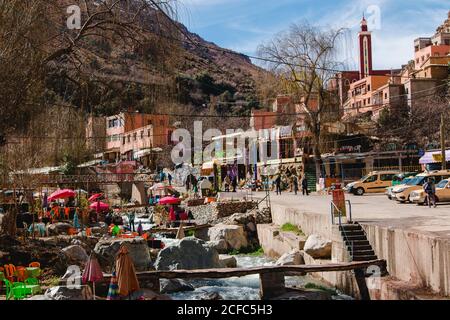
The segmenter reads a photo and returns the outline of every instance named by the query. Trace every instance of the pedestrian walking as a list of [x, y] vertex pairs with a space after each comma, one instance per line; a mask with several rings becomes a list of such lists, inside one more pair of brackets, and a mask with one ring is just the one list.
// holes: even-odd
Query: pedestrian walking
[[276, 179], [275, 181], [276, 187], [276, 194], [279, 195], [277, 194], [281, 195], [281, 175], [279, 174]]
[[169, 172], [168, 174], [168, 180], [170, 187], [172, 184], [172, 179], [173, 179], [171, 174]]
[[436, 195], [435, 197], [436, 191], [434, 181], [430, 176], [427, 181], [423, 186], [423, 188], [425, 192], [427, 195], [427, 199], [429, 208], [431, 208], [432, 203], [433, 205], [433, 207], [436, 208]]
[[308, 188], [308, 183], [306, 175], [304, 175], [302, 181], [302, 195], [305, 195], [305, 193], [308, 197], [309, 193]]
[[297, 176], [293, 176], [293, 183], [294, 191], [295, 195], [297, 195], [299, 188], [298, 178]]
[[224, 180], [224, 182], [225, 192], [229, 192], [230, 191], [230, 187], [231, 181], [229, 176], [227, 175]]
[[128, 217], [129, 223], [130, 231], [135, 232], [136, 232], [135, 225], [135, 213], [134, 211], [130, 211], [132, 212], [128, 213]]
[[191, 175], [189, 175], [186, 180], [185, 184], [186, 188], [186, 192], [190, 193], [188, 192], [190, 192], [191, 184]]
[[233, 191], [231, 192], [236, 192], [237, 186], [237, 176], [234, 176], [232, 180], [232, 185]]
[[143, 228], [142, 223], [143, 222], [139, 221], [137, 231], [140, 237], [141, 235], [142, 237], [143, 232]]

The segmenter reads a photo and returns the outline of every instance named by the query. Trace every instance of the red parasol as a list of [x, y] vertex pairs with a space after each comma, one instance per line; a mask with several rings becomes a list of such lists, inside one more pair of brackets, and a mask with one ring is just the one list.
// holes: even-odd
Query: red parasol
[[181, 202], [181, 199], [170, 196], [169, 197], [165, 197], [161, 199], [160, 198], [159, 204], [163, 205], [178, 204]]
[[92, 282], [93, 284], [93, 289], [94, 301], [95, 299], [95, 282], [101, 281], [103, 278], [103, 274], [100, 266], [96, 257], [92, 254], [91, 255], [86, 265], [85, 269], [83, 273], [82, 278], [83, 283]]
[[89, 207], [90, 209], [94, 209], [98, 211], [96, 212], [101, 212], [108, 211], [109, 209], [109, 205], [105, 203], [99, 201], [92, 203]]
[[73, 190], [69, 189], [60, 189], [51, 194], [48, 198], [48, 201], [52, 201], [58, 199], [62, 199], [66, 198], [75, 197], [76, 195], [76, 194]]
[[90, 197], [89, 197], [88, 201], [91, 202], [93, 202], [103, 196], [103, 194], [102, 193], [99, 193], [95, 194]]

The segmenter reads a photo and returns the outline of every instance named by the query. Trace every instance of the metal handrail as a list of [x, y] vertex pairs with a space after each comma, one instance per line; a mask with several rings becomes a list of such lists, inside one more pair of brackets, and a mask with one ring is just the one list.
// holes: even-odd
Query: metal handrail
[[[349, 253], [350, 261], [353, 261], [354, 243], [349, 240], [347, 234], [345, 230], [342, 226], [342, 220], [341, 218], [342, 214], [342, 210], [341, 210], [337, 207], [333, 201], [331, 201], [331, 216], [333, 226], [334, 224], [334, 214], [333, 210], [334, 208], [338, 212], [339, 226], [341, 230], [338, 230], [343, 232], [344, 243], [345, 245], [345, 241], [349, 241], [351, 244], [352, 249]], [[350, 200], [346, 200], [349, 204], [349, 218], [350, 218], [349, 222], [351, 222], [351, 204]]]

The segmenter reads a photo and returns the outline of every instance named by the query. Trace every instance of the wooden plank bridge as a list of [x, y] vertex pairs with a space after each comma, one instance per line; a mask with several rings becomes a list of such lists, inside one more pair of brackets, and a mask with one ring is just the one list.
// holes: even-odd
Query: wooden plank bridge
[[[350, 271], [354, 270], [356, 280], [362, 300], [370, 300], [370, 296], [368, 290], [365, 279], [367, 277], [366, 272], [367, 268], [374, 266], [379, 266], [382, 275], [386, 273], [386, 260], [374, 260], [372, 261], [343, 263], [320, 265], [301, 265], [279, 266], [268, 266], [245, 268], [226, 268], [210, 269], [188, 270], [156, 271], [136, 272], [142, 288], [147, 288], [159, 293], [160, 289], [159, 279], [218, 279], [234, 277], [241, 277], [255, 274], [259, 274], [260, 280], [260, 293], [261, 299], [269, 299], [280, 295], [286, 292], [285, 281], [284, 276], [296, 276], [311, 273], [323, 272]], [[105, 275], [105, 279], [108, 281], [112, 275]]]

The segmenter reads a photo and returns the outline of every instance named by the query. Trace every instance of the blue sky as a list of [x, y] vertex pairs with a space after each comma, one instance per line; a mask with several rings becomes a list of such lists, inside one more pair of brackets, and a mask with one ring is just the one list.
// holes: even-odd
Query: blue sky
[[364, 11], [369, 21], [369, 27], [373, 29], [373, 58], [374, 68], [382, 69], [398, 68], [413, 58], [413, 40], [420, 36], [431, 36], [435, 31], [436, 27], [444, 21], [450, 8], [450, 1], [446, 0], [265, 0], [179, 0], [178, 11], [178, 19], [182, 22], [191, 30], [204, 38], [221, 46], [247, 54], [254, 55], [259, 44], [270, 39], [273, 35], [288, 28], [290, 24], [307, 20], [311, 23], [320, 26], [337, 28], [344, 27], [348, 28], [348, 32], [342, 53], [342, 58], [350, 68], [357, 68], [357, 34], [361, 17]]

